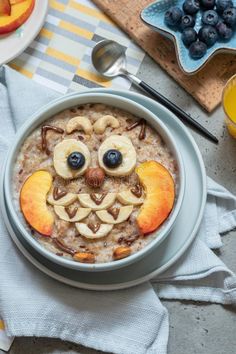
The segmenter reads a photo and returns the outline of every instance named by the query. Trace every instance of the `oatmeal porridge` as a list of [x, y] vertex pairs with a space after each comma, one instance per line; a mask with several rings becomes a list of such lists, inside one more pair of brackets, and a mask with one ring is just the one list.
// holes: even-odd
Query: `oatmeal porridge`
[[144, 121], [121, 109], [100, 104], [85, 104], [62, 112], [50, 118], [30, 134], [24, 142], [18, 155], [14, 170], [14, 187], [15, 201], [34, 237], [45, 248], [60, 257], [66, 257], [78, 262], [89, 263], [103, 263], [122, 259], [140, 250], [158, 236], [157, 231], [169, 216], [174, 204], [176, 187], [178, 180], [178, 170], [176, 162], [170, 151], [156, 131]]

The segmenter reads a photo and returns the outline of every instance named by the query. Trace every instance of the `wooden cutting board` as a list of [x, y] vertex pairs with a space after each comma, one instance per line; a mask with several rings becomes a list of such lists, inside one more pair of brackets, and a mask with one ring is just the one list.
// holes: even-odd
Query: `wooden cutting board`
[[96, 4], [108, 15], [133, 39], [166, 71], [189, 93], [209, 112], [213, 111], [221, 101], [222, 90], [227, 80], [236, 73], [236, 56], [232, 54], [219, 54], [212, 58], [204, 68], [194, 75], [187, 75], [182, 72], [178, 65], [176, 58], [174, 45], [171, 40], [165, 38], [149, 28], [141, 21], [140, 16], [141, 10], [154, 1], [146, 0], [92, 0]]

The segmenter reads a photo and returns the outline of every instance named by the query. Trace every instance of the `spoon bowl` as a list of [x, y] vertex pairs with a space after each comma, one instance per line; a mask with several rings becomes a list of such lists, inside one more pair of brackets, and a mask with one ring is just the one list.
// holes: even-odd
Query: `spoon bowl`
[[94, 67], [98, 72], [104, 76], [109, 78], [126, 74], [126, 57], [124, 48], [119, 44], [113, 41], [109, 40], [103, 40], [98, 42], [93, 49], [92, 54], [92, 63]]

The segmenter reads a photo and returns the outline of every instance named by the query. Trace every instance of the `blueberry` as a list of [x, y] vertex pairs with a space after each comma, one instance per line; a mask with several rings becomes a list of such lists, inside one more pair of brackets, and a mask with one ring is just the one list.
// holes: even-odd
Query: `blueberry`
[[166, 11], [164, 19], [166, 24], [169, 26], [174, 26], [178, 25], [183, 14], [182, 10], [178, 7], [171, 7], [170, 9]]
[[77, 151], [73, 152], [68, 156], [67, 161], [68, 164], [71, 169], [76, 170], [84, 166], [85, 162], [85, 158], [84, 155], [79, 152], [75, 152]]
[[233, 7], [233, 3], [232, 0], [217, 0], [216, 5], [216, 9], [219, 14], [222, 14], [225, 9]]
[[180, 29], [183, 31], [185, 28], [190, 27], [194, 27], [195, 23], [195, 19], [190, 15], [185, 15], [183, 16], [182, 16], [180, 24]]
[[119, 150], [111, 149], [106, 152], [103, 157], [103, 161], [106, 167], [111, 168], [115, 168], [119, 166], [122, 162], [122, 155]]
[[192, 15], [197, 13], [200, 8], [200, 4], [199, 0], [185, 0], [183, 4], [183, 10], [184, 10], [186, 14], [188, 14]]
[[222, 17], [224, 21], [228, 26], [233, 27], [236, 25], [236, 8], [234, 7], [230, 7], [232, 8], [228, 8], [223, 12]]
[[217, 12], [213, 10], [209, 10], [204, 12], [203, 11], [202, 20], [203, 24], [208, 25], [215, 26], [217, 23], [219, 19], [219, 17], [217, 13], [215, 13]]
[[224, 23], [222, 22], [218, 22], [218, 25], [217, 23], [216, 28], [218, 32], [219, 37], [224, 40], [228, 40], [232, 37], [233, 33], [233, 30]]
[[216, 28], [212, 26], [207, 25], [205, 26], [204, 26], [200, 29], [198, 34], [199, 40], [203, 42], [209, 47], [213, 46], [216, 42], [218, 38], [218, 34]]
[[194, 59], [199, 59], [205, 55], [206, 54], [207, 48], [206, 44], [200, 41], [195, 41], [190, 45], [189, 52], [190, 56]]
[[215, 0], [201, 0], [201, 4], [204, 9], [213, 9], [215, 5]]
[[184, 29], [182, 33], [182, 40], [186, 47], [189, 47], [191, 43], [195, 42], [197, 39], [197, 33], [192, 27], [188, 27]]

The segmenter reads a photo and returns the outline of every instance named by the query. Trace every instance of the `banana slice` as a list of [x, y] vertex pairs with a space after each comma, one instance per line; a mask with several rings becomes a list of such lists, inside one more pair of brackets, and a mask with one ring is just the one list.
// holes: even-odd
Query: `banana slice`
[[77, 200], [77, 194], [72, 193], [68, 193], [64, 196], [61, 198], [57, 200], [54, 199], [52, 193], [50, 193], [47, 198], [47, 202], [52, 205], [67, 206], [68, 206]]
[[143, 204], [144, 200], [144, 196], [143, 195], [139, 198], [134, 195], [130, 190], [126, 190], [128, 191], [125, 191], [118, 193], [117, 198], [119, 202], [125, 205], [139, 205]]
[[59, 216], [59, 218], [68, 222], [77, 222], [87, 217], [91, 211], [91, 209], [89, 208], [78, 208], [75, 214], [72, 218], [70, 218], [64, 206], [59, 206], [55, 205], [54, 208], [55, 213]]
[[[54, 149], [54, 154], [53, 159], [54, 167], [58, 175], [59, 175], [65, 179], [72, 179], [84, 174], [89, 165], [91, 160], [90, 153], [86, 145], [80, 141], [78, 141], [75, 139], [66, 139], [56, 145]], [[68, 156], [73, 152], [79, 152], [84, 155], [85, 159], [85, 163], [82, 167], [77, 170], [72, 170], [67, 163], [67, 160]]]
[[[125, 176], [130, 175], [135, 167], [137, 158], [135, 149], [131, 141], [128, 137], [124, 136], [116, 135], [111, 135], [102, 143], [98, 151], [98, 159], [100, 167], [104, 169], [107, 174], [113, 176]], [[119, 151], [122, 155], [122, 163], [118, 167], [114, 168], [109, 168], [105, 165], [103, 161], [103, 157], [106, 152], [111, 149], [115, 149]]]
[[106, 210], [97, 211], [96, 214], [102, 222], [109, 224], [117, 224], [123, 222], [128, 219], [133, 210], [133, 206], [131, 205], [127, 206], [125, 206], [120, 208], [118, 216], [116, 219]]
[[96, 204], [94, 200], [92, 199], [90, 194], [78, 194], [78, 198], [80, 203], [83, 207], [90, 208], [93, 210], [101, 210], [106, 209], [113, 205], [115, 201], [117, 194], [115, 193], [109, 193], [103, 197], [103, 195], [101, 194], [95, 194], [91, 195], [94, 196], [97, 201], [101, 200], [100, 204]]
[[81, 235], [89, 239], [96, 239], [104, 237], [108, 235], [112, 229], [113, 227], [113, 225], [105, 224], [101, 224], [97, 232], [95, 233], [84, 223], [75, 223], [76, 227], [80, 235]]

